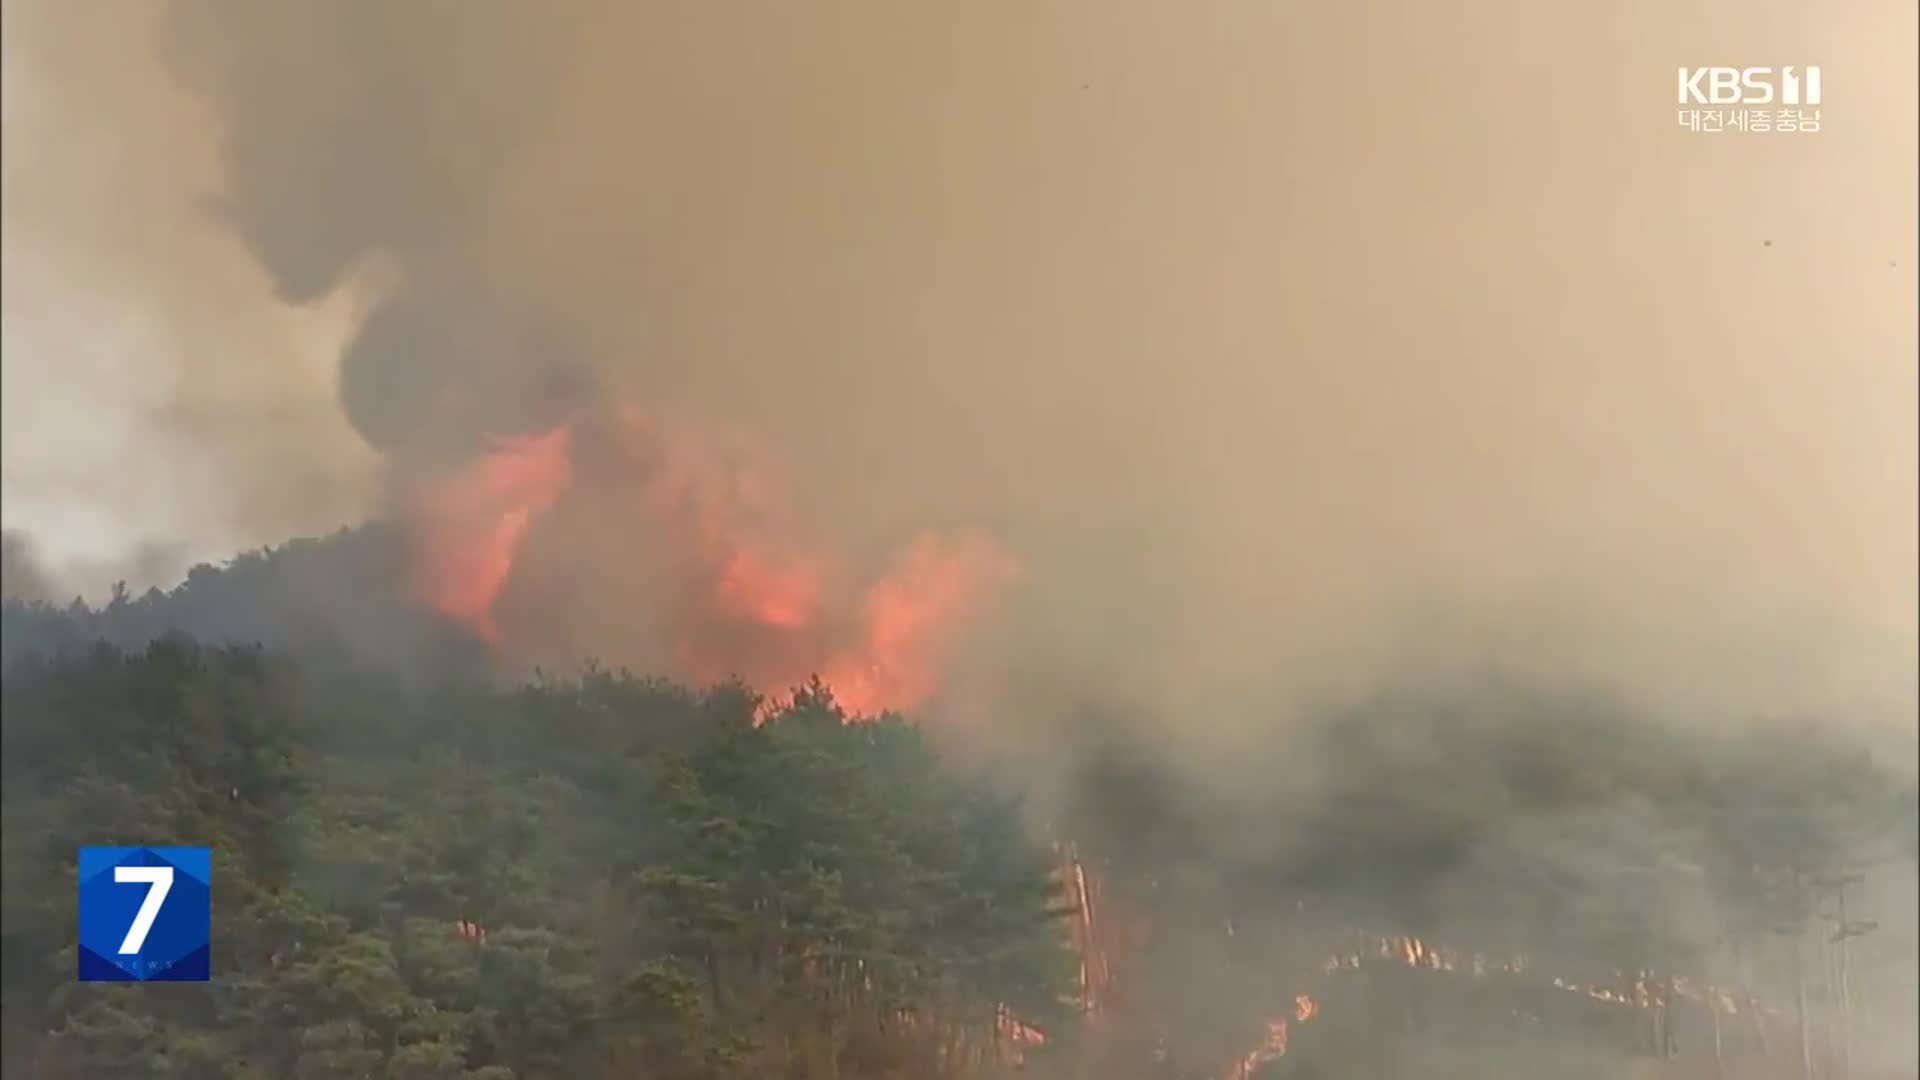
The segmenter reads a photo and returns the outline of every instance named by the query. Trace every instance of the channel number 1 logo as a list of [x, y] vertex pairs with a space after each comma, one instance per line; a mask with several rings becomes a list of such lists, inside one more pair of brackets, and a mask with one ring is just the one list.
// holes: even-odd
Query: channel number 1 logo
[[84, 847], [79, 850], [79, 923], [78, 978], [83, 981], [207, 981], [209, 977], [211, 851], [204, 847]]

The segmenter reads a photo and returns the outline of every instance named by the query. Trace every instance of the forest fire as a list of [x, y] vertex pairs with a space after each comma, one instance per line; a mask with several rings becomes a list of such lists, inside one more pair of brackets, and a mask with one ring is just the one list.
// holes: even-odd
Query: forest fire
[[1015, 560], [985, 536], [919, 534], [879, 574], [862, 576], [821, 544], [807, 543], [783, 501], [777, 473], [749, 440], [734, 434], [667, 423], [634, 408], [574, 419], [544, 433], [503, 442], [451, 474], [417, 479], [410, 498], [414, 594], [419, 601], [473, 631], [507, 663], [537, 662], [545, 656], [590, 655], [709, 684], [738, 679], [770, 701], [817, 675], [852, 716], [921, 706], [937, 691], [944, 666], [965, 631], [1018, 572]]
[[500, 631], [494, 620], [494, 603], [512, 570], [514, 559], [532, 522], [552, 507], [571, 482], [571, 430], [563, 427], [543, 435], [509, 441], [444, 483], [426, 488], [414, 508], [415, 540], [426, 557], [416, 560], [413, 586], [418, 599], [467, 626], [491, 645], [500, 644]]

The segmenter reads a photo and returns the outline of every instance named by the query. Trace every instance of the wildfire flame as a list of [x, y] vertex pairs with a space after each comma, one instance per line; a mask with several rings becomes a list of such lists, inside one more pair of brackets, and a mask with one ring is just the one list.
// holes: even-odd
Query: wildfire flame
[[1095, 922], [1095, 902], [1093, 881], [1073, 844], [1056, 845], [1056, 853], [1060, 859], [1059, 874], [1071, 906], [1071, 917], [1068, 927], [1069, 942], [1078, 960], [1079, 1002], [1083, 1012], [1090, 1014], [1098, 1011], [1103, 1002], [1108, 973], [1105, 966], [1105, 954]]
[[[1331, 955], [1319, 967], [1325, 975], [1359, 970], [1372, 956], [1391, 964], [1440, 972], [1457, 972], [1476, 979], [1498, 976], [1526, 976], [1533, 966], [1525, 955], [1502, 960], [1430, 944], [1416, 936], [1367, 937], [1363, 949]], [[1554, 976], [1545, 982], [1555, 990], [1583, 996], [1604, 1004], [1648, 1010], [1667, 1007], [1671, 1000], [1657, 989], [1659, 984], [1651, 972], [1614, 972], [1617, 986], [1585, 984]], [[1321, 1013], [1318, 1001], [1308, 993], [1297, 994], [1290, 1014], [1268, 1020], [1266, 1038], [1260, 1046], [1226, 1067], [1223, 1080], [1246, 1080], [1262, 1065], [1287, 1055], [1290, 1027], [1311, 1021]], [[1676, 998], [1692, 1001], [1726, 1015], [1741, 1015], [1745, 1010], [1729, 991], [1676, 976], [1666, 981], [1665, 987]]]
[[[935, 695], [951, 653], [992, 596], [1017, 576], [1017, 563], [986, 537], [923, 534], [901, 549], [884, 573], [860, 586], [838, 558], [806, 545], [778, 497], [777, 475], [750, 441], [723, 433], [667, 424], [634, 408], [590, 418], [576, 418], [546, 433], [505, 441], [451, 475], [418, 478], [411, 502], [412, 590], [417, 600], [468, 628], [502, 655], [530, 651], [503, 602], [544, 528], [595, 534], [590, 545], [561, 546], [541, 572], [569, 577], [576, 603], [606, 607], [610, 621], [652, 619], [667, 639], [643, 664], [667, 664], [678, 677], [709, 684], [738, 678], [769, 701], [818, 675], [851, 716], [917, 708]], [[590, 525], [552, 523], [583, 503], [596, 511]], [[621, 643], [589, 641], [584, 646], [603, 656]], [[630, 550], [604, 554], [628, 534], [634, 537]]]
[[[1290, 1027], [1289, 1018], [1281, 1017], [1266, 1021], [1266, 1037], [1260, 1046], [1229, 1066], [1224, 1080], [1247, 1080], [1263, 1065], [1285, 1056], [1288, 1050]], [[1312, 1005], [1312, 999], [1302, 995], [1301, 999], [1306, 1002], [1307, 1015], [1300, 1018], [1302, 1022], [1310, 1018], [1317, 1007]]]
[[491, 645], [499, 646], [501, 635], [493, 616], [494, 603], [512, 571], [515, 558], [533, 520], [551, 509], [572, 482], [571, 431], [562, 427], [543, 435], [508, 441], [470, 467], [440, 483], [427, 486], [414, 507], [416, 544], [429, 557], [417, 559], [413, 584], [416, 598], [472, 629]]

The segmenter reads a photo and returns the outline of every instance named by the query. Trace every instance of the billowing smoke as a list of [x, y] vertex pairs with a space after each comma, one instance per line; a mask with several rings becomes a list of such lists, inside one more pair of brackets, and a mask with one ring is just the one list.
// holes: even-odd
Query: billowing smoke
[[341, 407], [361, 438], [391, 459], [480, 451], [486, 438], [551, 426], [581, 376], [573, 345], [542, 313], [512, 264], [473, 247], [485, 233], [503, 171], [531, 143], [558, 26], [514, 3], [385, 5], [364, 0], [300, 11], [183, 0], [168, 7], [160, 28], [168, 70], [208, 108], [216, 123], [223, 183], [205, 199], [212, 220], [231, 229], [288, 304], [315, 304], [347, 287], [356, 275], [373, 275], [374, 302], [341, 355], [338, 382]]
[[344, 292], [312, 307], [285, 307], [232, 233], [218, 226], [207, 201], [224, 187], [216, 121], [166, 71], [157, 52], [159, 6], [139, 3], [116, 11], [8, 1], [0, 10], [4, 20], [4, 220], [0, 250], [0, 355], [4, 355], [3, 497], [7, 527], [35, 534], [47, 569], [66, 592], [101, 601], [119, 578], [137, 589], [175, 584], [194, 561], [223, 559], [240, 549], [329, 531], [370, 511], [374, 459], [343, 418], [331, 391], [343, 335], [349, 332], [359, 300]]
[[476, 297], [407, 295], [390, 300], [373, 310], [342, 356], [339, 387], [343, 409], [364, 440], [401, 461], [472, 458], [489, 449], [489, 439], [548, 431], [589, 400], [594, 387], [582, 367], [569, 361], [566, 340], [497, 317], [496, 309]]
[[30, 602], [50, 602], [57, 598], [57, 587], [39, 563], [39, 558], [30, 537], [10, 531], [0, 535], [0, 597]]
[[[6, 464], [9, 525], [42, 533], [59, 561], [169, 539], [201, 558], [416, 505], [411, 486], [567, 422], [581, 404], [744, 429], [790, 474], [794, 533], [848, 561], [854, 598], [921, 534], [983, 530], [1028, 570], [986, 642], [1022, 676], [1170, 703], [1215, 690], [1242, 702], [1294, 683], [1487, 657], [1634, 686], [1694, 715], [1793, 704], [1896, 715], [1911, 696], [1915, 549], [1912, 60], [1885, 27], [1912, 14], [1699, 8], [1583, 21], [1514, 3], [1469, 36], [1421, 4], [1373, 18], [1232, 7], [1201, 17], [1104, 5], [999, 16], [851, 3], [785, 8], [573, 3], [564, 19], [524, 3], [138, 4], [109, 18], [84, 5], [8, 3]], [[1702, 140], [1670, 123], [1671, 64], [1731, 52], [1823, 62], [1833, 122], [1799, 140]], [[601, 531], [646, 537], [640, 514], [603, 511]], [[1555, 59], [1600, 49], [1589, 78]], [[1357, 83], [1344, 55], [1376, 58]], [[550, 611], [544, 623], [613, 621]]]
[[[820, 524], [777, 506], [763, 451], [744, 435], [719, 438], [653, 417], [642, 374], [658, 365], [657, 349], [615, 354], [591, 339], [604, 320], [566, 309], [530, 274], [529, 251], [491, 246], [516, 167], [575, 98], [551, 98], [567, 29], [515, 5], [354, 3], [296, 14], [186, 1], [169, 10], [166, 54], [173, 72], [208, 104], [218, 123], [225, 183], [210, 210], [240, 237], [284, 302], [314, 304], [362, 276], [375, 297], [342, 353], [337, 383], [341, 408], [357, 434], [385, 459], [388, 512], [412, 526], [417, 562], [407, 588], [520, 663], [567, 664], [587, 655], [706, 681], [738, 677], [773, 693], [820, 674], [860, 710], [924, 705], [963, 627], [1011, 575], [1015, 560], [984, 534], [901, 536], [894, 554], [850, 561], [836, 550], [843, 536], [802, 537]], [[558, 218], [576, 211], [557, 204], [541, 210]]]

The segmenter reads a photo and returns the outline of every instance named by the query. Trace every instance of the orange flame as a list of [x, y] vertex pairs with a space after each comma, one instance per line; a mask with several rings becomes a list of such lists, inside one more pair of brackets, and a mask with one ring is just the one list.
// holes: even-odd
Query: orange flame
[[501, 634], [493, 618], [493, 606], [512, 569], [518, 552], [531, 522], [555, 505], [572, 480], [571, 432], [563, 427], [543, 435], [510, 440], [472, 466], [443, 483], [429, 488], [416, 504], [413, 523], [423, 549], [434, 554], [416, 567], [414, 587], [416, 598], [469, 627], [490, 644], [498, 646]]
[[[797, 544], [770, 468], [745, 439], [665, 424], [628, 407], [589, 434], [573, 421], [546, 434], [505, 443], [458, 474], [427, 485], [414, 503], [414, 593], [423, 603], [466, 626], [497, 650], [523, 652], [510, 613], [504, 618], [498, 601], [521, 567], [530, 539], [563, 503], [609, 503], [656, 564], [650, 581], [673, 595], [614, 599], [630, 568], [586, 562], [561, 568], [582, 584], [577, 603], [608, 605], [616, 619], [652, 618], [667, 638], [663, 656], [642, 657], [643, 663], [669, 663], [678, 677], [709, 683], [737, 677], [768, 699], [819, 674], [849, 715], [867, 716], [921, 706], [933, 696], [964, 630], [981, 616], [983, 603], [1014, 579], [1019, 568], [1007, 554], [986, 538], [921, 535], [898, 554], [886, 574], [855, 589], [839, 560]], [[621, 648], [617, 641], [578, 643], [600, 655]], [[588, 481], [583, 453], [600, 466]]]
[[909, 708], [932, 697], [940, 674], [938, 663], [950, 653], [956, 632], [976, 616], [981, 598], [1017, 573], [1009, 556], [980, 536], [954, 543], [924, 533], [902, 552], [891, 571], [867, 590], [861, 607], [859, 640], [831, 660], [822, 676], [849, 711], [864, 715], [892, 708]]

